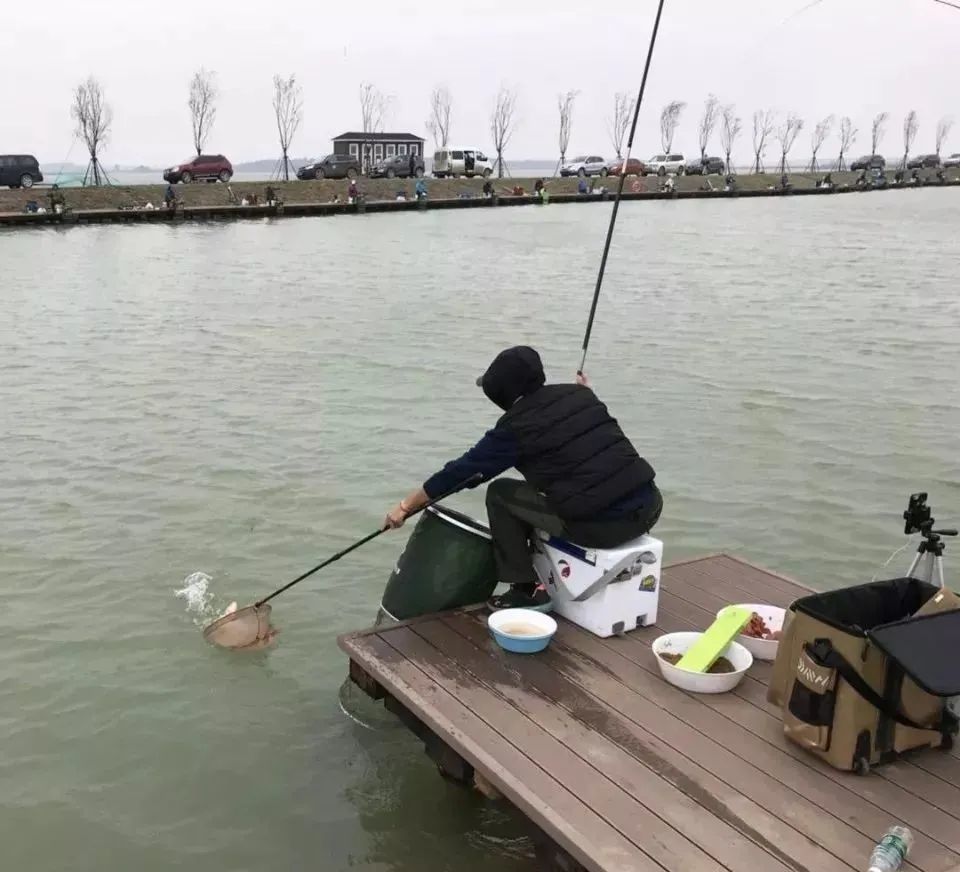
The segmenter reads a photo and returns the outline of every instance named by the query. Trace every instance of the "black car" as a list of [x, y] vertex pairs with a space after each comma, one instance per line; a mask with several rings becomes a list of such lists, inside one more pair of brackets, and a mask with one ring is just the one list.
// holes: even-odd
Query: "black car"
[[696, 159], [687, 163], [685, 169], [686, 174], [703, 175], [715, 174], [719, 175], [723, 175], [725, 171], [725, 163], [723, 159], [719, 157], [706, 156], [708, 157]]
[[44, 181], [37, 159], [31, 155], [0, 155], [0, 186], [7, 186], [11, 188], [31, 188], [34, 184]]
[[877, 169], [885, 170], [886, 164], [885, 158], [881, 155], [874, 154], [862, 156], [853, 161], [850, 165], [850, 171]]
[[908, 161], [907, 167], [909, 169], [939, 168], [941, 164], [939, 155], [935, 154], [919, 155]]
[[[412, 175], [419, 178], [424, 176], [425, 167], [423, 159], [417, 155], [396, 154], [377, 161], [371, 169], [369, 174], [373, 178], [395, 178], [408, 178]], [[414, 168], [411, 174], [411, 157], [414, 163]]]
[[362, 167], [358, 158], [348, 154], [330, 154], [320, 160], [302, 167], [297, 172], [297, 179], [304, 180], [331, 178], [331, 179], [356, 178], [362, 173]]

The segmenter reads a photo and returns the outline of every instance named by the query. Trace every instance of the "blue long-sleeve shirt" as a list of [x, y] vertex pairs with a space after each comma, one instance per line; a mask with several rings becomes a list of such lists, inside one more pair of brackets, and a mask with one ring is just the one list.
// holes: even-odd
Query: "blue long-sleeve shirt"
[[430, 498], [435, 498], [452, 490], [478, 473], [482, 476], [473, 486], [492, 479], [519, 463], [519, 446], [516, 438], [507, 428], [492, 428], [470, 449], [459, 457], [449, 462], [424, 483], [423, 488]]

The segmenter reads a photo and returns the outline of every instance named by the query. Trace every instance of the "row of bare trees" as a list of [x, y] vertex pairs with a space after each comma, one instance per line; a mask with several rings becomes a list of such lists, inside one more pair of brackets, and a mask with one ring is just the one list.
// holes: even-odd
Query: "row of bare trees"
[[[98, 79], [90, 76], [75, 88], [71, 110], [78, 136], [88, 148], [89, 162], [83, 184], [99, 185], [109, 180], [100, 162], [100, 154], [110, 137], [113, 115]], [[804, 120], [792, 112], [780, 119], [772, 109], [754, 111], [752, 118], [752, 170], [756, 173], [765, 171], [764, 157], [772, 139], [779, 143], [779, 172], [788, 171], [788, 156], [804, 126]], [[281, 152], [276, 175], [288, 180], [293, 166], [288, 153], [303, 120], [303, 91], [293, 74], [273, 76], [273, 106]], [[705, 158], [717, 126], [727, 170], [731, 170], [731, 154], [744, 126], [733, 104], [722, 104], [714, 94], [707, 96], [698, 125], [698, 142], [701, 158]], [[188, 100], [193, 144], [198, 156], [202, 153], [216, 119], [219, 95], [215, 72], [200, 68], [190, 80]], [[502, 85], [496, 96], [490, 119], [490, 132], [496, 156], [497, 174], [502, 178], [506, 169], [504, 154], [517, 125], [517, 91]], [[442, 85], [432, 90], [427, 126], [438, 149], [449, 146], [454, 102], [449, 89]], [[393, 98], [380, 92], [372, 83], [363, 82], [359, 91], [362, 133], [371, 135], [382, 132]], [[614, 112], [608, 120], [608, 132], [618, 159], [622, 157], [625, 140], [635, 111], [635, 101], [628, 93], [614, 94]], [[573, 110], [580, 91], [570, 90], [558, 95], [559, 129], [558, 133], [559, 165], [565, 161], [572, 133]], [[672, 100], [663, 107], [660, 116], [661, 147], [670, 154], [686, 103]], [[811, 158], [808, 171], [818, 171], [820, 152], [836, 126], [836, 117], [830, 114], [816, 123], [811, 134]], [[847, 115], [839, 123], [839, 155], [836, 168], [842, 171], [859, 131]], [[904, 154], [900, 167], [905, 168], [919, 129], [918, 113], [910, 109], [903, 123]], [[890, 113], [880, 111], [871, 123], [871, 154], [877, 154], [886, 131]], [[935, 145], [938, 156], [954, 122], [943, 117], [936, 126]], [[361, 161], [367, 166], [373, 157], [373, 142], [365, 144]]]

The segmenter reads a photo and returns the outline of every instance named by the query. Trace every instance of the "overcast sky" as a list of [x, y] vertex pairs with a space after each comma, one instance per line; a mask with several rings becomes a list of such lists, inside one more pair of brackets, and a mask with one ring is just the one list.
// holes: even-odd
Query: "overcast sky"
[[[37, 7], [7, 8], [0, 31], [0, 67], [3, 71], [0, 152], [35, 152], [43, 161], [84, 160], [69, 113], [72, 88], [91, 72], [101, 80], [114, 113], [113, 137], [103, 155], [105, 163], [164, 165], [185, 158], [191, 151], [187, 88], [192, 72], [201, 65], [216, 71], [221, 91], [219, 113], [207, 150], [225, 153], [235, 162], [278, 155], [271, 105], [272, 75], [296, 73], [304, 88], [304, 123], [291, 152], [313, 156], [330, 151], [330, 137], [359, 126], [358, 88], [365, 79], [394, 97], [387, 127], [424, 135], [430, 89], [444, 83], [454, 95], [453, 141], [490, 150], [489, 115], [500, 83], [518, 89], [518, 126], [506, 158], [543, 158], [557, 154], [557, 94], [578, 88], [570, 152], [613, 153], [606, 128], [616, 90], [637, 90], [655, 7], [654, 0], [603, 3], [529, 0], [482, 0], [476, 3], [286, 0], [280, 4], [174, 0], [147, 4], [133, 0], [49, 0]], [[674, 148], [696, 154], [696, 120], [708, 92], [737, 105], [745, 130], [735, 154], [749, 153], [750, 116], [757, 107], [797, 112], [807, 121], [795, 153], [809, 154], [809, 134], [816, 120], [831, 113], [851, 115], [861, 131], [853, 152], [868, 150], [870, 118], [880, 109], [892, 113], [882, 151], [902, 152], [902, 118], [910, 108], [919, 111], [920, 129], [915, 151], [932, 150], [936, 119], [960, 110], [960, 12], [929, 0], [825, 0], [796, 15], [809, 0], [667, 0], [635, 149], [643, 157], [659, 150], [658, 118], [661, 105], [674, 98], [688, 102]], [[960, 124], [946, 147], [960, 152]], [[836, 152], [835, 137], [824, 147], [824, 156]]]

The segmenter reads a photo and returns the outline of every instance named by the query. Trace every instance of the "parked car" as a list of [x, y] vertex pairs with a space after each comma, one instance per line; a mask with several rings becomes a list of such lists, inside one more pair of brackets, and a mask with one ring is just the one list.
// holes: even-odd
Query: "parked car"
[[683, 154], [660, 154], [656, 155], [646, 162], [646, 170], [645, 175], [650, 174], [656, 174], [662, 176], [672, 173], [679, 175], [683, 175], [685, 170], [685, 160]]
[[[628, 161], [626, 175], [647, 175], [646, 165], [640, 159], [631, 157]], [[617, 159], [610, 162], [607, 166], [607, 172], [611, 175], [616, 176], [620, 176], [623, 170], [624, 159]]]
[[31, 155], [0, 155], [0, 186], [7, 186], [11, 188], [31, 188], [34, 184], [44, 181], [37, 159]]
[[943, 168], [960, 168], [960, 153], [955, 153], [944, 159], [942, 163]]
[[908, 161], [907, 167], [909, 169], [939, 168], [941, 164], [939, 155], [935, 154], [926, 154], [916, 156]]
[[370, 171], [370, 177], [375, 178], [392, 178], [396, 177], [407, 178], [413, 175], [419, 178], [423, 176], [425, 168], [423, 159], [418, 155], [414, 155], [414, 172], [411, 174], [410, 163], [411, 156], [407, 154], [397, 154], [383, 159], [374, 164]]
[[214, 182], [218, 180], [224, 183], [229, 182], [233, 174], [233, 167], [229, 160], [222, 155], [198, 155], [165, 170], [163, 174], [163, 179], [172, 184], [181, 183], [188, 184], [194, 181], [202, 181]]
[[606, 161], [602, 157], [593, 155], [594, 156], [579, 156], [574, 158], [561, 166], [560, 171], [560, 175], [564, 177], [575, 176], [583, 177], [596, 175], [601, 176], [607, 175], [608, 171], [608, 166]]
[[885, 169], [886, 165], [885, 157], [875, 154], [862, 156], [851, 162], [850, 167], [851, 171], [874, 169]]
[[483, 152], [477, 149], [465, 148], [444, 148], [435, 152], [433, 160], [433, 175], [437, 178], [451, 177], [456, 178], [462, 175], [468, 177], [477, 176], [490, 177], [493, 172], [493, 165]]
[[698, 158], [686, 164], [684, 170], [687, 175], [708, 175], [712, 174], [723, 175], [726, 169], [725, 162], [722, 158], [708, 156], [704, 158]]
[[341, 179], [345, 178], [354, 179], [362, 174], [362, 165], [358, 157], [353, 155], [333, 153], [327, 155], [322, 159], [301, 167], [297, 171], [297, 178], [301, 180], [308, 180], [329, 178], [334, 179]]

